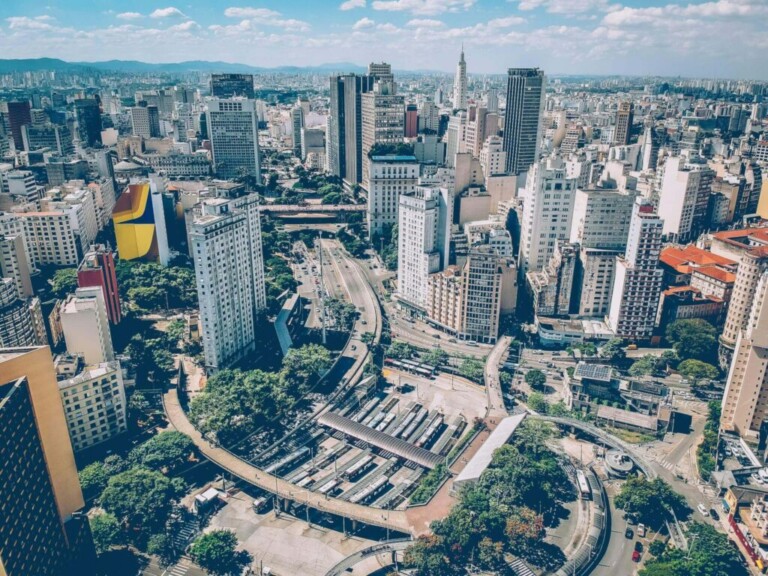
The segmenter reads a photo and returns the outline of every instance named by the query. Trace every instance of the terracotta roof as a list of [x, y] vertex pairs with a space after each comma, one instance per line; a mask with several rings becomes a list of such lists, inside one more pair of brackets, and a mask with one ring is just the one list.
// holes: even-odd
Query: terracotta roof
[[703, 266], [696, 269], [694, 272], [707, 276], [724, 283], [733, 284], [736, 278], [735, 274], [716, 266]]
[[736, 264], [733, 260], [714, 254], [706, 250], [699, 248], [694, 245], [689, 245], [682, 248], [677, 246], [670, 246], [663, 249], [660, 256], [661, 262], [673, 268], [681, 273], [687, 274], [691, 272], [693, 267], [709, 266], [711, 265], [732, 266]]
[[750, 244], [754, 243], [761, 244], [768, 244], [768, 226], [761, 228], [751, 228], [725, 231], [714, 233], [712, 238], [743, 248], [747, 249], [751, 248]]

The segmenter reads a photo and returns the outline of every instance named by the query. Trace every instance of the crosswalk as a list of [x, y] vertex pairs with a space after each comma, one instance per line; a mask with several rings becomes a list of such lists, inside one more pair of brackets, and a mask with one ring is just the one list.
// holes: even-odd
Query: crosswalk
[[192, 564], [191, 560], [186, 557], [182, 557], [180, 561], [174, 565], [170, 567], [164, 572], [163, 576], [186, 576], [193, 565]]

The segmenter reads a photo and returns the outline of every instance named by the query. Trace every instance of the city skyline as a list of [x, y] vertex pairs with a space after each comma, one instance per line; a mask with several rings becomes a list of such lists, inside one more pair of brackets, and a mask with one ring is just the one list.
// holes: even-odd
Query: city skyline
[[759, 59], [766, 42], [759, 34], [760, 16], [768, 16], [768, 5], [758, 0], [722, 0], [703, 2], [640, 1], [610, 4], [607, 0], [393, 0], [324, 0], [317, 2], [230, 2], [214, 6], [199, 1], [167, 5], [154, 0], [135, 1], [128, 12], [117, 0], [105, 0], [98, 11], [82, 0], [70, 2], [12, 1], [0, 6], [0, 50], [8, 58], [55, 57], [70, 61], [137, 60], [153, 63], [196, 60], [223, 61], [263, 67], [310, 66], [349, 61], [362, 65], [370, 61], [389, 60], [395, 69], [453, 71], [463, 42], [469, 74], [502, 73], [511, 66], [538, 66], [549, 74], [642, 75], [767, 79], [768, 70]]

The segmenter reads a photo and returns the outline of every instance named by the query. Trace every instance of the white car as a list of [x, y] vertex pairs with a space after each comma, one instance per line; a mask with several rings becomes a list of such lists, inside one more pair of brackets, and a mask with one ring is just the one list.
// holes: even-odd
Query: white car
[[708, 517], [709, 515], [708, 509], [701, 503], [700, 502], [697, 506], [698, 511], [705, 517]]

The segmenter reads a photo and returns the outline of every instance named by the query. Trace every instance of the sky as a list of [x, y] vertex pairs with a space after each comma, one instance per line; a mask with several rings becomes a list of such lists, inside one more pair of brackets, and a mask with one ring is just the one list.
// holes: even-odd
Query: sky
[[395, 69], [453, 71], [463, 42], [469, 73], [504, 73], [508, 67], [538, 66], [550, 74], [611, 74], [768, 79], [768, 0], [627, 0], [615, 2], [611, 0], [266, 0], [260, 1], [201, 0], [0, 0], [0, 58], [57, 57], [68, 61], [137, 60], [148, 62], [176, 62], [188, 60], [214, 60], [270, 67], [285, 65], [299, 66], [346, 62], [364, 65], [371, 61], [390, 61]]

